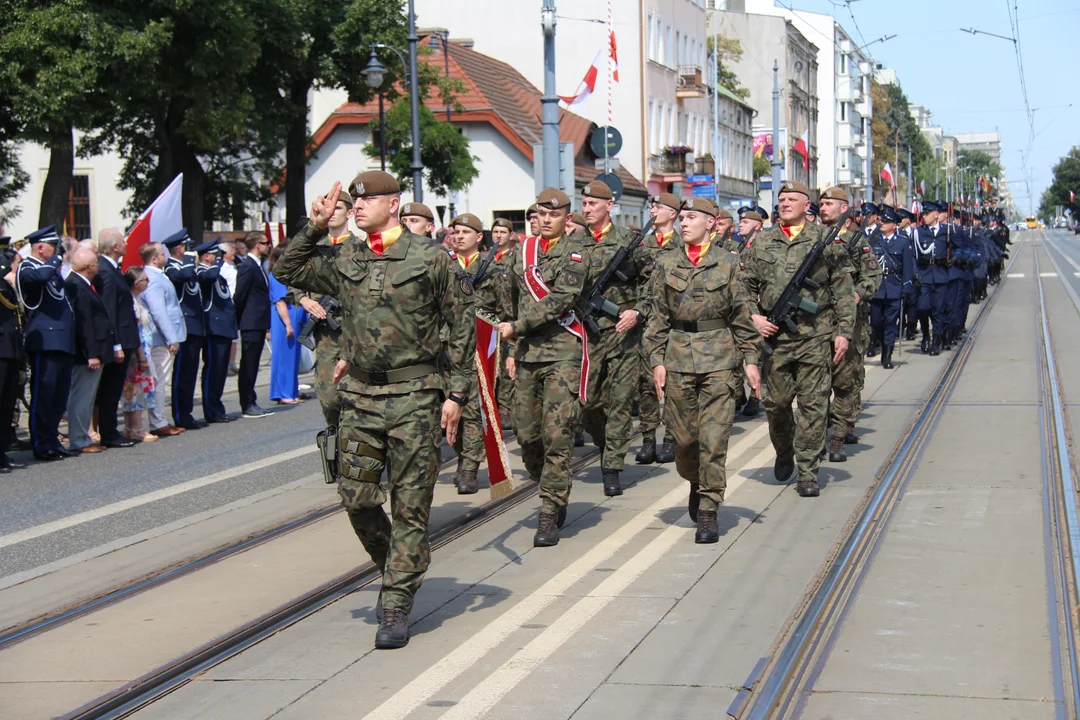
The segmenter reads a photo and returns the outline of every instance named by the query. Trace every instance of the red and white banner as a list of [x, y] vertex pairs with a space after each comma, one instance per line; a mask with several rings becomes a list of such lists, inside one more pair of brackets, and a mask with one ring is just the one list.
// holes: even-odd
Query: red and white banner
[[890, 163], [887, 162], [880, 172], [880, 177], [883, 181], [887, 182], [890, 189], [895, 189], [896, 185]]
[[501, 347], [496, 326], [479, 315], [476, 319], [476, 363], [485, 453], [491, 487], [491, 499], [497, 499], [511, 493], [513, 489], [511, 480], [512, 474], [502, 432], [502, 425], [497, 399], [496, 387], [500, 375]]
[[918, 184], [918, 193], [920, 197], [925, 196], [925, 181], [920, 181]]
[[277, 223], [278, 233], [278, 241], [277, 246], [279, 247], [286, 243], [287, 239], [286, 237], [285, 224], [280, 221]]
[[794, 143], [793, 150], [803, 156], [804, 162], [804, 171], [809, 172], [810, 159], [809, 156], [809, 134], [807, 129], [799, 139]]
[[601, 49], [597, 54], [592, 64], [588, 70], [577, 91], [574, 96], [559, 96], [559, 99], [571, 108], [584, 102], [588, 99], [595, 90], [603, 52]]
[[618, 63], [616, 39], [614, 31], [613, 30], [609, 32], [609, 47], [612, 71], [612, 79], [614, 83], [619, 83], [619, 68]]
[[139, 217], [128, 233], [126, 239], [127, 248], [122, 263], [122, 269], [126, 270], [131, 267], [143, 265], [139, 249], [148, 243], [160, 242], [183, 229], [182, 212], [182, 197], [183, 175], [181, 172]]

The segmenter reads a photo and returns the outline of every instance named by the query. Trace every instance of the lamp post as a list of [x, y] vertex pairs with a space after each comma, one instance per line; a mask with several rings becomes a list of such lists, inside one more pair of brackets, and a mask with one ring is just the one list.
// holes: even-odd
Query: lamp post
[[409, 59], [408, 72], [410, 80], [410, 90], [412, 138], [412, 161], [413, 193], [414, 201], [423, 203], [422, 181], [422, 173], [423, 167], [421, 159], [418, 83], [417, 53], [418, 39], [416, 31], [416, 18], [414, 6], [414, 0], [408, 0], [408, 43]]
[[[386, 170], [385, 112], [384, 107], [384, 94], [381, 88], [386, 74], [386, 69], [379, 60], [376, 49], [381, 48], [389, 50], [399, 57], [404, 71], [408, 69], [408, 65], [402, 52], [391, 46], [380, 43], [372, 43], [368, 65], [361, 72], [368, 86], [379, 91], [380, 160], [382, 171]], [[404, 78], [404, 86], [408, 92], [412, 85], [408, 73]], [[414, 130], [413, 141], [414, 147], [419, 146], [418, 131]]]

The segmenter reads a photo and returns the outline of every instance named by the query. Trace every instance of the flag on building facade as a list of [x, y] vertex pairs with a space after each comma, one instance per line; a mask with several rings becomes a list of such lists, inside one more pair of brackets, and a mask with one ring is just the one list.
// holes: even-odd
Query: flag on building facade
[[128, 233], [126, 239], [127, 248], [122, 263], [122, 269], [126, 270], [131, 267], [143, 265], [139, 249], [148, 243], [160, 242], [183, 229], [182, 212], [182, 199], [183, 175], [181, 172], [139, 217]]
[[804, 162], [804, 171], [809, 172], [810, 159], [809, 156], [809, 134], [807, 129], [796, 141], [793, 147], [793, 150], [803, 156]]

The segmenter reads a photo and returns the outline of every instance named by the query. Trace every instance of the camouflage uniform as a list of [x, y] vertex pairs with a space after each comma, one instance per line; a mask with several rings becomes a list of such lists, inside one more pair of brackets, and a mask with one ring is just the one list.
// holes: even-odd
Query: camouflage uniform
[[[768, 419], [771, 439], [779, 459], [796, 459], [799, 482], [816, 481], [821, 451], [824, 446], [832, 360], [831, 340], [836, 335], [852, 339], [856, 310], [851, 277], [853, 271], [848, 254], [841, 240], [829, 245], [808, 276], [818, 284], [817, 290], [802, 289], [801, 293], [820, 305], [816, 316], [798, 310], [793, 317], [799, 331], [796, 336], [783, 331], [775, 338], [775, 352], [765, 361], [763, 369], [764, 405]], [[822, 226], [806, 223], [796, 238], [788, 239], [778, 224], [757, 234], [746, 257], [746, 282], [752, 300], [759, 304], [754, 314], [765, 314], [774, 304], [810, 249], [829, 229]], [[797, 396], [799, 407], [798, 424], [791, 405]]]
[[[641, 370], [638, 383], [639, 428], [643, 436], [653, 433], [658, 429], [661, 420], [659, 403], [652, 377], [652, 368], [648, 353], [643, 343], [641, 347]], [[681, 254], [683, 243], [681, 236], [677, 230], [672, 230], [671, 235], [661, 248], [655, 233], [644, 238], [644, 246], [657, 265], [669, 256], [676, 257]], [[645, 313], [650, 312], [643, 306], [643, 323]], [[650, 303], [654, 297], [651, 293], [649, 298]]]
[[[453, 448], [461, 463], [461, 469], [467, 471], [476, 471], [485, 457], [478, 379], [474, 372], [465, 393], [468, 400], [462, 411], [459, 429]], [[493, 293], [491, 280], [495, 269], [491, 267], [486, 273], [487, 281], [476, 292], [474, 301], [479, 306], [481, 294]], [[474, 277], [481, 264], [482, 253], [478, 253], [463, 272]], [[476, 316], [471, 311], [469, 315], [470, 320]], [[463, 265], [459, 256], [457, 262]]]
[[743, 387], [737, 372], [745, 364], [759, 363], [761, 339], [751, 319], [751, 307], [741, 278], [738, 257], [717, 245], [710, 248], [695, 267], [684, 252], [669, 254], [659, 260], [652, 276], [652, 306], [644, 340], [651, 368], [662, 364], [667, 368], [665, 422], [676, 439], [676, 467], [680, 476], [698, 486], [702, 510], [714, 510], [723, 503], [726, 486], [726, 458], [730, 431], [734, 417], [736, 397]]
[[834, 435], [844, 436], [853, 430], [861, 407], [861, 393], [865, 380], [864, 356], [869, 344], [869, 303], [876, 293], [882, 281], [882, 271], [864, 233], [857, 231], [845, 230], [840, 235], [848, 252], [853, 268], [853, 285], [860, 298], [857, 309], [851, 347], [839, 365], [832, 365], [832, 380], [833, 398], [829, 413], [829, 423], [833, 428]]
[[[282, 283], [305, 291], [336, 296], [344, 306], [343, 349], [352, 364], [339, 386], [340, 414], [338, 441], [339, 492], [357, 536], [383, 573], [383, 607], [409, 612], [431, 558], [428, 534], [429, 513], [440, 462], [440, 410], [445, 388], [437, 368], [442, 347], [439, 337], [440, 322], [450, 325], [448, 348], [452, 364], [449, 392], [465, 394], [474, 371], [475, 327], [472, 318], [471, 288], [445, 250], [405, 230], [380, 256], [360, 242], [341, 246], [336, 258], [320, 255], [315, 246], [327, 233], [310, 222], [292, 241], [273, 271]], [[389, 491], [393, 521], [382, 510]]]
[[[641, 323], [625, 333], [616, 333], [615, 326], [618, 321], [604, 314], [597, 314], [596, 319], [600, 329], [599, 336], [589, 338], [590, 367], [589, 396], [583, 417], [583, 427], [602, 451], [602, 470], [622, 471], [632, 435], [632, 407], [637, 391], [641, 365]], [[645, 319], [649, 276], [653, 265], [651, 254], [640, 244], [627, 259], [622, 269], [628, 280], [623, 281], [614, 276], [603, 295], [622, 310], [635, 309], [641, 304], [640, 312]], [[599, 275], [618, 251], [628, 243], [632, 232], [610, 224], [607, 232], [590, 249], [592, 278]]]
[[[500, 318], [504, 322], [511, 322], [515, 333], [515, 427], [525, 466], [531, 477], [539, 480], [543, 513], [554, 515], [568, 504], [572, 478], [571, 469], [574, 429], [580, 421], [579, 389], [582, 355], [582, 343], [556, 321], [577, 305], [588, 277], [588, 252], [574, 237], [563, 237], [538, 257], [537, 268], [551, 292], [540, 302], [535, 302], [526, 285], [522, 263], [523, 247], [519, 246], [508, 256], [508, 304]], [[495, 313], [494, 299], [481, 297], [481, 308]]]

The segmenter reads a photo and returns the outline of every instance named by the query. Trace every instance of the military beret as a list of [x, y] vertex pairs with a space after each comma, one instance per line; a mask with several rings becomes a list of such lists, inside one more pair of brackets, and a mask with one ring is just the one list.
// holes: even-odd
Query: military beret
[[344, 203], [350, 207], [348, 208], [352, 208], [353, 204], [353, 199], [349, 192], [344, 189], [340, 191], [337, 202]]
[[808, 207], [806, 214], [816, 217], [818, 217], [820, 213], [819, 206], [815, 203], [811, 202]]
[[537, 213], [537, 204], [535, 203], [530, 205], [526, 212], [526, 218]]
[[483, 231], [483, 225], [481, 220], [476, 215], [469, 213], [464, 213], [454, 218], [450, 226], [455, 226], [459, 225], [467, 227], [479, 233]]
[[186, 230], [187, 229], [182, 229], [166, 238], [162, 243], [167, 248], [171, 249], [185, 242], [190, 242], [190, 239]]
[[[26, 239], [30, 244], [39, 243], [47, 243], [57, 245], [61, 242], [56, 230], [56, 225], [50, 225], [39, 229], [27, 235]], [[183, 234], [186, 236], [186, 232]]]
[[609, 200], [613, 200], [613, 193], [608, 185], [601, 181], [595, 180], [583, 186], [582, 193], [583, 197], [590, 197], [600, 199]]
[[724, 208], [718, 207], [717, 217], [720, 218], [732, 219], [733, 217], [730, 211]]
[[542, 206], [546, 208], [555, 209], [565, 208], [570, 206], [571, 202], [570, 198], [565, 193], [558, 189], [549, 187], [543, 190], [538, 197], [535, 207]]
[[749, 210], [746, 212], [741, 214], [741, 219], [749, 219], [758, 222], [763, 222], [763, 216], [757, 212], [753, 210]]
[[681, 204], [680, 199], [675, 195], [671, 193], [662, 193], [651, 198], [652, 203], [666, 206], [676, 211], [680, 211]]
[[706, 198], [689, 197], [682, 204], [682, 210], [696, 211], [704, 213], [715, 218], [718, 212], [718, 208], [714, 202]]
[[820, 200], [830, 199], [833, 200], [837, 200], [845, 203], [849, 203], [849, 198], [846, 192], [840, 187], [833, 186], [828, 188], [821, 193]]
[[492, 226], [492, 230], [496, 227], [501, 227], [510, 231], [513, 232], [513, 223], [509, 220], [505, 218], [498, 218], [493, 221]]
[[223, 241], [223, 236], [218, 236], [195, 247], [193, 251], [200, 255], [214, 251], [214, 249], [218, 247], [219, 243]]
[[892, 223], [894, 224], [899, 222], [899, 217], [895, 209], [886, 205], [881, 205], [878, 213], [880, 220], [884, 223]]
[[806, 185], [800, 182], [794, 181], [787, 181], [781, 185], [779, 192], [780, 194], [789, 193], [799, 193], [809, 198], [809, 191]]
[[400, 217], [408, 217], [410, 216], [421, 217], [433, 222], [435, 221], [434, 215], [429, 207], [424, 204], [416, 202], [412, 202], [402, 205], [400, 212]]
[[352, 196], [358, 198], [372, 197], [386, 195], [399, 194], [401, 190], [397, 179], [385, 172], [376, 170], [359, 173], [353, 180], [347, 189]]
[[0, 236], [0, 247], [9, 247], [11, 239], [10, 236]]
[[864, 202], [860, 209], [862, 214], [871, 215], [877, 215], [879, 212], [879, 208], [872, 203], [868, 202]]
[[582, 227], [586, 227], [586, 222], [584, 217], [582, 213], [574, 211], [570, 215], [570, 219], [576, 224]]

